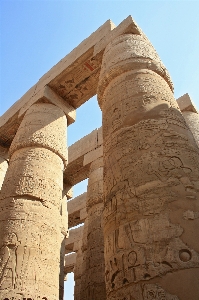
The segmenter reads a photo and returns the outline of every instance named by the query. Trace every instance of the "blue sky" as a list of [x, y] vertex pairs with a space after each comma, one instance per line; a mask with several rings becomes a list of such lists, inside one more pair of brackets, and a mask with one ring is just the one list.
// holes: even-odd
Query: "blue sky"
[[[188, 92], [199, 109], [199, 1], [167, 0], [152, 1], [114, 0], [92, 0], [88, 1], [78, 0], [0, 0], [0, 9], [1, 50], [0, 57], [1, 66], [0, 81], [0, 116], [33, 85], [55, 64], [108, 19], [110, 19], [117, 25], [130, 14], [146, 34], [156, 49], [167, 68], [173, 80], [176, 98]], [[96, 96], [77, 110], [77, 122], [68, 128], [68, 144], [71, 144], [97, 127], [101, 127], [101, 113], [98, 107]], [[67, 285], [65, 300], [73, 300], [73, 281], [70, 278]], [[76, 195], [85, 189], [85, 183], [75, 190]]]

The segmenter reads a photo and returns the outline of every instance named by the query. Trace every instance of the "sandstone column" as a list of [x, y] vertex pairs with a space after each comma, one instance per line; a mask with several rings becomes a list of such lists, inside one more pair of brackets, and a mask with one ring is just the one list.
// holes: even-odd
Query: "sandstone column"
[[1, 156], [1, 152], [0, 155], [0, 191], [5, 177], [5, 175], [8, 167], [8, 163], [4, 156]]
[[78, 248], [77, 252], [76, 261], [74, 269], [74, 278], [75, 282], [74, 291], [74, 300], [82, 300], [82, 296], [81, 292], [82, 286], [82, 276], [83, 276], [86, 269], [83, 263], [83, 254], [87, 249], [87, 234], [88, 224], [88, 220], [86, 217], [84, 224], [84, 226], [82, 238], [78, 243]]
[[81, 295], [80, 300], [105, 300], [106, 298], [104, 266], [104, 245], [102, 223], [103, 199], [103, 161], [102, 157], [101, 157], [91, 163], [89, 177], [88, 181], [87, 196], [87, 211], [88, 215], [87, 220], [87, 242], [86, 249], [82, 248], [83, 252], [83, 270], [81, 278]]
[[59, 299], [59, 279], [61, 236], [61, 224], [60, 207], [62, 199], [63, 181], [63, 169], [67, 159], [66, 138], [66, 129], [67, 123], [65, 115], [61, 109], [51, 104], [45, 103], [40, 103], [32, 106], [26, 113], [10, 148], [10, 158], [9, 167], [2, 187], [0, 205], [0, 289], [1, 299], [18, 300], [24, 299], [35, 300], [40, 299], [55, 300]]
[[64, 296], [64, 280], [65, 276], [64, 271], [65, 251], [65, 242], [69, 235], [68, 226], [68, 218], [67, 201], [68, 199], [67, 194], [68, 186], [65, 185], [63, 188], [62, 199], [61, 205], [60, 205], [61, 225], [61, 239], [60, 258], [60, 264], [59, 283], [59, 300], [63, 300]]
[[199, 244], [198, 240], [199, 224], [199, 151], [173, 96], [171, 81], [167, 72], [153, 47], [143, 33], [137, 30], [137, 34], [127, 34], [119, 36], [109, 43], [104, 53], [98, 89], [98, 101], [103, 113], [104, 167], [104, 188], [105, 204], [104, 215], [105, 262], [107, 300], [147, 300], [151, 299], [188, 300], [194, 300], [199, 299]]
[[193, 135], [198, 146], [199, 148], [199, 114], [196, 108], [188, 94], [185, 94], [176, 100], [183, 115], [187, 124]]
[[184, 117], [186, 122], [192, 133], [199, 148], [199, 114], [194, 112], [188, 111], [184, 111], [183, 113], [182, 111], [183, 117]]

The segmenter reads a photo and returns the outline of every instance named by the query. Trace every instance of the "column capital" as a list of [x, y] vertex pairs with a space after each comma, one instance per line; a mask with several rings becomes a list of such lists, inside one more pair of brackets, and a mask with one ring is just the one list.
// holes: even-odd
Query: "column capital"
[[150, 70], [156, 73], [165, 79], [169, 86], [173, 92], [173, 84], [171, 80], [170, 76], [166, 68], [160, 59], [155, 49], [147, 37], [143, 33], [137, 34], [131, 34], [123, 34], [117, 37], [108, 44], [104, 52], [101, 70], [98, 87], [98, 101], [101, 108], [102, 102], [102, 98], [105, 90], [109, 83], [115, 78], [126, 72], [134, 70], [139, 70], [143, 69]]
[[16, 150], [27, 147], [41, 147], [50, 150], [56, 154], [61, 157], [65, 165], [68, 160], [68, 156], [66, 144], [66, 136], [67, 120], [64, 113], [62, 109], [52, 104], [48, 103], [38, 103], [31, 106], [27, 111], [20, 125], [17, 133], [10, 147], [9, 153], [11, 157]]

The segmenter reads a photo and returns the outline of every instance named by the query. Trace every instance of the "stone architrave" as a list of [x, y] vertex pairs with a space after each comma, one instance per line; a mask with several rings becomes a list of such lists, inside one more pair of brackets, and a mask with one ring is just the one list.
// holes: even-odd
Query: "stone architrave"
[[150, 42], [140, 30], [138, 34], [127, 34], [119, 36], [109, 43], [104, 53], [98, 88], [98, 101], [103, 113], [104, 169], [104, 188], [105, 206], [103, 215], [105, 247], [105, 269], [107, 300], [147, 300], [151, 299], [180, 300], [194, 300], [199, 299], [199, 245], [198, 241], [199, 221], [199, 150], [173, 96], [172, 85], [167, 71]]
[[27, 299], [32, 300], [42, 299], [49, 300], [55, 300], [59, 299], [59, 280], [61, 237], [62, 224], [61, 223], [60, 208], [62, 200], [63, 180], [63, 170], [67, 160], [66, 133], [67, 121], [63, 111], [54, 105], [46, 103], [35, 104], [28, 109], [13, 141], [10, 148], [10, 158], [9, 167], [1, 190], [0, 207], [0, 289], [1, 299], [11, 299], [18, 300]]
[[88, 216], [87, 217], [87, 242], [86, 249], [82, 247], [83, 263], [83, 271], [81, 277], [81, 284], [80, 293], [81, 297], [78, 299], [85, 300], [105, 300], [106, 298], [104, 259], [104, 244], [102, 222], [102, 214], [104, 205], [103, 202], [103, 158], [101, 157], [91, 163], [87, 191], [87, 199], [86, 203]]

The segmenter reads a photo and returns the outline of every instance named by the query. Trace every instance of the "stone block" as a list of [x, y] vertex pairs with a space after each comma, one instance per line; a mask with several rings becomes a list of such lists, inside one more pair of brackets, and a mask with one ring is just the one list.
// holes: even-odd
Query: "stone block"
[[75, 253], [70, 253], [72, 254], [65, 255], [64, 271], [65, 274], [72, 272], [73, 272], [74, 267], [76, 262], [77, 254]]
[[98, 133], [98, 140], [97, 138], [98, 142], [98, 146], [102, 145], [103, 143], [103, 135], [102, 128], [101, 126], [98, 130], [97, 135]]
[[95, 130], [75, 143], [69, 147], [68, 152], [69, 150], [68, 158], [69, 156], [69, 164], [73, 161], [91, 151], [97, 148], [97, 129], [95, 129]]
[[23, 115], [29, 108], [31, 106], [36, 102], [41, 101], [47, 101], [62, 109], [66, 115], [68, 120], [68, 125], [69, 125], [75, 121], [76, 115], [76, 110], [70, 105], [65, 101], [64, 101], [62, 97], [61, 97], [56, 93], [48, 86], [44, 86], [38, 93], [22, 106], [19, 112], [19, 117]]
[[177, 99], [176, 100], [178, 104], [180, 109], [182, 112], [187, 111], [198, 113], [198, 112], [195, 105], [191, 99], [188, 93], [185, 94]]
[[82, 194], [69, 201], [68, 202], [68, 209], [69, 217], [73, 214], [78, 211], [78, 212], [86, 206], [86, 197], [87, 193], [86, 192]]
[[103, 145], [101, 145], [101, 146], [87, 153], [84, 157], [83, 165], [85, 166], [86, 165], [94, 161], [100, 157], [104, 156], [103, 155]]
[[86, 206], [86, 197], [87, 193], [86, 192], [81, 195], [69, 201], [68, 202], [69, 223], [69, 228], [73, 227], [82, 223], [85, 218], [84, 216], [82, 219], [82, 212]]
[[63, 197], [64, 195], [68, 198], [66, 199], [71, 199], [73, 196], [73, 187], [72, 186], [68, 184], [64, 184], [63, 187]]
[[88, 216], [86, 207], [80, 210], [80, 219], [82, 223], [87, 217]]
[[136, 34], [140, 35], [142, 32], [141, 30], [132, 18], [133, 17], [129, 16], [124, 20], [115, 28], [111, 31], [105, 36], [95, 45], [94, 50], [94, 55], [95, 55], [100, 52], [113, 40], [119, 35], [127, 33]]
[[74, 252], [73, 247], [75, 243], [80, 241], [82, 238], [83, 230], [84, 226], [80, 226], [80, 227], [73, 229], [69, 230], [69, 237], [67, 240], [66, 238], [65, 247], [66, 252], [64, 253]]

